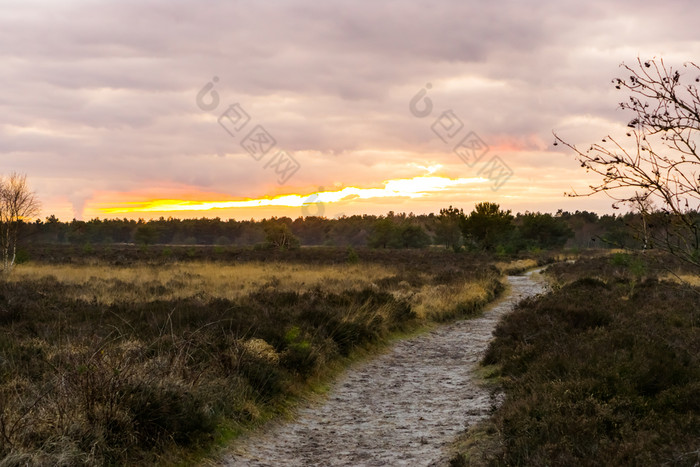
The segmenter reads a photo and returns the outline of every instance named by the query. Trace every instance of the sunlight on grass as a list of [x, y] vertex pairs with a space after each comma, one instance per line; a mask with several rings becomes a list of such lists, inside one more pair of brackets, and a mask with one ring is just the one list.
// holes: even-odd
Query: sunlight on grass
[[0, 427], [14, 427], [0, 435], [10, 442], [0, 443], [0, 464], [24, 465], [89, 464], [171, 465], [182, 457], [191, 460], [208, 453], [215, 444], [282, 414], [315, 386], [321, 386], [355, 358], [375, 352], [396, 336], [414, 332], [438, 322], [474, 316], [503, 289], [498, 273], [488, 264], [477, 262], [453, 266], [436, 256], [433, 265], [400, 257], [390, 263], [340, 263], [252, 262], [223, 264], [204, 261], [160, 264], [135, 263], [129, 266], [23, 263], [3, 278], [0, 313], [4, 332], [0, 334], [0, 367], [12, 377], [0, 383]]
[[700, 286], [700, 275], [698, 275], [683, 273], [673, 274], [669, 273], [661, 277], [662, 280], [667, 280], [678, 283], [681, 283], [696, 287]]
[[340, 292], [344, 290], [357, 290], [373, 286], [374, 282], [395, 275], [397, 271], [392, 268], [376, 264], [311, 266], [286, 263], [247, 263], [236, 265], [224, 265], [203, 262], [153, 266], [143, 265], [123, 267], [99, 265], [55, 265], [25, 264], [19, 265], [8, 279], [12, 281], [31, 280], [52, 277], [64, 284], [77, 286], [70, 291], [72, 298], [108, 304], [118, 301], [147, 302], [159, 299], [165, 300], [195, 296], [235, 299], [260, 288], [271, 287], [277, 290], [304, 292], [319, 287], [328, 292]]
[[522, 260], [517, 260], [505, 262], [497, 262], [494, 264], [498, 269], [501, 273], [508, 274], [513, 274], [521, 272], [535, 267], [538, 265], [536, 260], [532, 259], [520, 259]]
[[482, 304], [493, 298], [493, 282], [488, 279], [482, 279], [477, 281], [447, 285], [424, 285], [410, 299], [418, 319], [438, 319], [442, 316], [448, 316], [460, 311], [460, 307], [471, 307], [477, 304]]

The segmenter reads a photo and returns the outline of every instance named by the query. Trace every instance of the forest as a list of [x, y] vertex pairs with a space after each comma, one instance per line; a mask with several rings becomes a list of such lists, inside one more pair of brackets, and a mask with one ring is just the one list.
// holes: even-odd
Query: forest
[[[554, 214], [525, 212], [513, 215], [493, 202], [478, 203], [470, 214], [451, 206], [436, 214], [390, 213], [386, 215], [353, 215], [333, 219], [311, 216], [295, 218], [283, 217], [255, 220], [241, 220], [214, 218], [184, 219], [168, 217], [151, 220], [103, 219], [60, 221], [53, 215], [22, 226], [22, 246], [26, 248], [28, 244], [68, 244], [87, 247], [103, 244], [174, 245], [220, 245], [293, 248], [297, 246], [343, 246], [381, 248], [420, 248], [434, 245], [459, 250], [485, 250], [505, 254], [551, 248], [636, 248], [654, 248], [644, 237], [645, 228], [652, 229], [655, 225], [639, 213], [611, 214], [600, 215], [587, 211], [568, 212], [560, 210]], [[657, 223], [660, 229], [663, 221]]]

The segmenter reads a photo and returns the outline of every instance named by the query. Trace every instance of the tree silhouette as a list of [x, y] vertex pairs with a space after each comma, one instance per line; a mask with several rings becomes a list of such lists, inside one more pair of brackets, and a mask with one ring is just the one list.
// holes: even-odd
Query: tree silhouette
[[2, 251], [3, 270], [7, 271], [12, 268], [15, 262], [19, 230], [24, 220], [39, 214], [39, 203], [34, 194], [26, 183], [26, 176], [17, 173], [13, 173], [5, 178], [0, 178], [0, 247]]
[[465, 238], [474, 242], [481, 248], [485, 250], [493, 250], [498, 244], [506, 239], [514, 227], [512, 221], [514, 217], [510, 214], [510, 210], [506, 211], [501, 210], [499, 204], [488, 202], [483, 202], [475, 205], [475, 209], [462, 221], [462, 231]]
[[444, 244], [446, 248], [451, 248], [455, 250], [460, 248], [462, 241], [462, 234], [460, 228], [460, 224], [463, 220], [464, 216], [463, 210], [448, 206], [450, 207], [441, 209], [437, 218], [436, 231], [436, 243]]
[[[647, 207], [652, 203], [657, 206], [655, 229], [649, 229], [649, 222], [644, 222], [644, 240], [647, 245], [652, 243], [693, 264], [700, 267], [700, 218], [697, 213], [700, 200], [700, 155], [696, 149], [700, 128], [700, 97], [696, 83], [700, 82], [700, 67], [692, 62], [684, 64], [681, 71], [667, 66], [662, 59], [645, 61], [638, 59], [635, 66], [621, 65], [629, 77], [613, 79], [614, 88], [630, 92], [629, 99], [620, 103], [620, 108], [633, 112], [633, 117], [627, 125], [626, 139], [607, 136], [584, 151], [555, 134], [555, 144], [561, 143], [574, 150], [581, 167], [602, 177], [600, 184], [590, 186], [590, 191], [581, 194], [573, 192], [570, 196], [586, 196], [603, 192], [614, 200], [613, 207], [618, 208], [620, 204], [632, 205], [644, 216], [651, 215]], [[648, 238], [653, 233], [657, 238]]]

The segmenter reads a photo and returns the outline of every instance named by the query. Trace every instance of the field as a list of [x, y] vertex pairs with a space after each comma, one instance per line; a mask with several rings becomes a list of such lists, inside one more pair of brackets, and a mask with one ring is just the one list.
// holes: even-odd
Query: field
[[574, 263], [561, 263], [550, 266], [548, 274], [554, 292], [524, 302], [503, 320], [483, 361], [485, 373], [505, 391], [505, 400], [488, 422], [467, 433], [451, 465], [698, 465], [700, 458], [700, 291], [697, 285], [697, 277], [671, 258], [649, 255], [617, 253], [609, 257], [582, 259]]
[[349, 251], [342, 249], [310, 249], [264, 256], [262, 252], [231, 250], [140, 250], [136, 248], [93, 252], [55, 250], [19, 266], [0, 282], [0, 453], [3, 465], [57, 465], [192, 462], [244, 431], [288, 410], [294, 401], [314, 390], [357, 355], [385, 345], [392, 336], [413, 331], [439, 321], [475, 314], [503, 289], [500, 272], [483, 256], [423, 250], [397, 252]]
[[47, 247], [0, 279], [0, 465], [60, 465], [196, 463], [206, 459], [237, 436], [276, 417], [290, 415], [297, 402], [320, 390], [352, 361], [379, 351], [394, 338], [455, 318], [473, 316], [503, 291], [502, 276], [558, 259], [546, 272], [553, 292], [524, 302], [501, 322], [482, 364], [488, 383], [505, 392], [504, 402], [485, 423], [471, 429], [457, 445], [452, 465], [629, 464], [696, 465], [700, 436], [698, 315], [700, 304], [697, 274], [670, 258], [653, 254], [579, 254], [576, 260], [564, 255], [498, 261], [488, 256], [435, 249], [392, 251], [334, 248], [305, 248], [286, 252], [214, 247], [110, 247], [89, 251], [68, 247]]

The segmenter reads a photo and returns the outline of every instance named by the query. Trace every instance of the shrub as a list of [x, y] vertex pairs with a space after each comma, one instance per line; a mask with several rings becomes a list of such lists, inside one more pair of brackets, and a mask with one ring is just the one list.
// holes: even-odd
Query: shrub
[[[492, 418], [499, 431], [501, 449], [486, 456], [485, 461], [500, 465], [551, 465], [690, 464], [697, 461], [697, 441], [700, 435], [700, 404], [690, 394], [697, 390], [700, 372], [697, 350], [700, 346], [700, 335], [696, 332], [700, 295], [684, 286], [645, 280], [630, 297], [624, 295], [625, 288], [611, 286], [597, 279], [581, 279], [543, 296], [526, 300], [499, 324], [483, 363], [500, 365], [506, 399]], [[626, 257], [611, 260], [628, 263]]]
[[347, 249], [347, 260], [346, 260], [348, 264], [357, 264], [359, 261], [359, 257], [357, 253], [354, 248], [351, 247], [353, 246], [348, 246]]
[[15, 264], [21, 264], [25, 263], [30, 260], [30, 255], [26, 249], [22, 248], [18, 248], [16, 252], [15, 260]]

